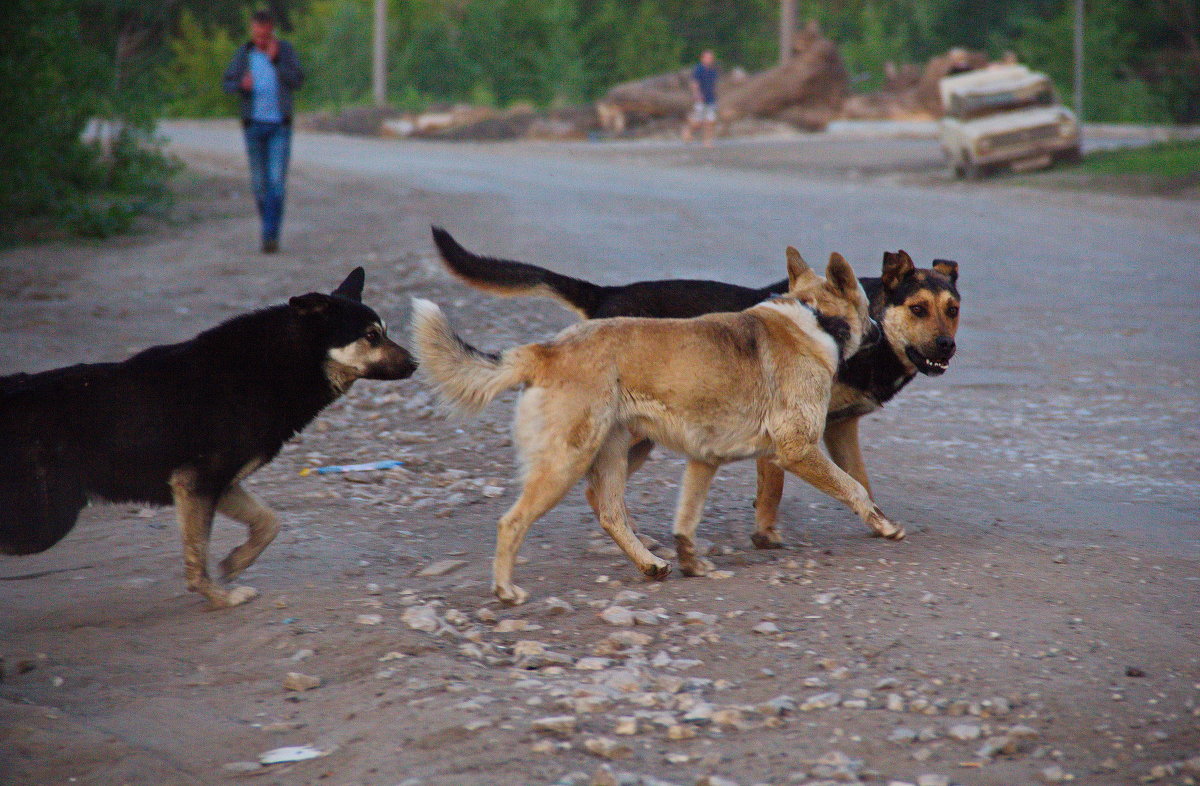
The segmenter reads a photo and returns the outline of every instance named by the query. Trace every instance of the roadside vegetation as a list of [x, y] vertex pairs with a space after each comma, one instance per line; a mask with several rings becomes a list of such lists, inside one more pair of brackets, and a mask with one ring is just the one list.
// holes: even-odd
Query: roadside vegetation
[[[166, 4], [136, 0], [12, 0], [0, 18], [0, 98], [0, 171], [1, 244], [63, 231], [96, 237], [126, 230], [140, 213], [163, 209], [172, 167], [158, 151], [151, 133], [157, 118], [233, 116], [234, 101], [220, 91], [219, 77], [234, 48], [245, 36], [249, 12], [265, 5], [278, 15], [281, 34], [296, 43], [309, 76], [298, 102], [302, 111], [339, 109], [369, 103], [373, 0], [179, 0]], [[485, 106], [563, 106], [596, 98], [615, 83], [686, 66], [705, 48], [714, 48], [722, 65], [761, 69], [777, 59], [777, 0], [388, 0], [388, 102], [402, 110], [461, 100]], [[816, 19], [839, 48], [858, 90], [878, 88], [888, 64], [919, 63], [956, 45], [984, 51], [994, 57], [1011, 50], [1024, 62], [1052, 76], [1068, 103], [1071, 99], [1071, 0], [1016, 0], [1004, 4], [976, 0], [798, 0], [798, 20]], [[1111, 0], [1088, 5], [1085, 34], [1088, 57], [1085, 120], [1135, 122], [1200, 122], [1200, 23], [1193, 0]], [[85, 141], [84, 130], [96, 119], [109, 132]]]
[[1100, 191], [1137, 195], [1192, 199], [1200, 198], [1200, 140], [1176, 140], [1123, 149], [1094, 151], [1086, 155], [1079, 163], [1055, 167], [1051, 169], [1004, 178], [1008, 183], [1045, 188], [1060, 188], [1069, 190]]
[[1137, 148], [1109, 151], [1099, 151], [1087, 156], [1080, 166], [1082, 170], [1093, 174], [1112, 175], [1147, 175], [1165, 178], [1192, 178], [1195, 184], [1200, 185], [1200, 140], [1164, 142]]

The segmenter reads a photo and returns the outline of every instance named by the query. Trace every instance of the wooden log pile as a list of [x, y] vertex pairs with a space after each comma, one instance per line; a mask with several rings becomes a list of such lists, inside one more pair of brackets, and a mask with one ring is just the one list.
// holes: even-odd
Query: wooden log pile
[[[811, 23], [794, 35], [792, 55], [786, 63], [748, 76], [738, 69], [722, 75], [717, 91], [720, 119], [727, 124], [749, 118], [781, 120], [806, 129], [819, 129], [837, 116], [849, 92], [849, 80], [836, 46], [822, 34], [815, 23]], [[692, 108], [693, 100], [690, 87], [691, 69], [685, 69], [616, 85], [598, 103], [598, 113], [605, 130], [617, 133], [657, 120], [668, 119], [681, 122]]]
[[923, 66], [908, 64], [899, 67], [889, 64], [885, 73], [885, 83], [880, 90], [870, 93], [854, 95], [844, 104], [844, 117], [854, 119], [889, 120], [938, 119], [943, 113], [938, 85], [940, 79], [952, 73], [980, 68], [989, 64], [985, 53], [956, 48], [933, 58]]
[[725, 97], [717, 95], [721, 118], [728, 122], [750, 117], [782, 120], [807, 130], [819, 130], [839, 115], [842, 106], [849, 94], [849, 78], [835, 44], [823, 36], [814, 21], [793, 36], [792, 56], [784, 63], [753, 75], [731, 89]]
[[[725, 127], [741, 121], [769, 121], [807, 130], [822, 130], [833, 120], [840, 118], [890, 120], [934, 119], [943, 115], [937, 83], [945, 75], [986, 66], [988, 61], [984, 53], [955, 48], [920, 65], [888, 66], [884, 86], [872, 94], [850, 94], [848, 74], [835, 44], [823, 35], [814, 21], [794, 35], [791, 55], [785, 63], [750, 75], [740, 69], [723, 69], [718, 84], [718, 118]], [[595, 104], [540, 112], [531, 106], [516, 106], [503, 110], [459, 104], [434, 107], [420, 114], [403, 114], [384, 109], [369, 108], [351, 109], [335, 117], [319, 116], [308, 122], [315, 127], [327, 130], [455, 140], [548, 139], [583, 139], [596, 134], [622, 135], [677, 130], [693, 108], [690, 67], [615, 85]]]

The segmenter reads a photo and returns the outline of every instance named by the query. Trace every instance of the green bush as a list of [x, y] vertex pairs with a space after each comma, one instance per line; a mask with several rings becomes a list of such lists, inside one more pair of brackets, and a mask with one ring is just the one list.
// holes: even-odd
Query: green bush
[[298, 20], [292, 38], [307, 78], [298, 96], [301, 109], [327, 109], [362, 103], [370, 97], [372, 66], [372, 16], [370, 0], [316, 0]]
[[[1094, 121], [1127, 122], [1165, 122], [1170, 120], [1165, 101], [1129, 65], [1139, 53], [1139, 37], [1124, 21], [1132, 9], [1127, 0], [1112, 0], [1107, 4], [1092, 4], [1085, 19], [1084, 119]], [[1020, 18], [1011, 46], [1023, 62], [1048, 74], [1057, 85], [1066, 103], [1073, 103], [1074, 64], [1073, 51], [1074, 10], [1072, 3], [1064, 3], [1057, 13], [1045, 19], [1035, 16]]]
[[448, 100], [461, 100], [469, 95], [477, 79], [476, 68], [461, 46], [458, 26], [445, 14], [440, 11], [424, 15], [414, 23], [406, 40], [400, 43], [396, 64], [389, 74], [389, 85], [393, 91]]
[[[152, 102], [144, 72], [127, 68], [121, 80], [115, 79], [112, 47], [89, 44], [96, 32], [85, 30], [79, 4], [62, 0], [17, 0], [0, 18], [0, 100], [5, 109], [0, 115], [0, 212], [7, 218], [0, 226], [0, 245], [59, 230], [102, 236], [127, 228], [137, 214], [164, 204], [172, 165], [164, 159], [142, 129], [149, 126]], [[112, 118], [114, 126], [124, 129], [107, 147], [84, 142], [81, 137], [89, 120], [98, 117]]]
[[505, 106], [522, 100], [545, 106], [557, 99], [578, 99], [582, 89], [582, 76], [577, 43], [573, 30], [575, 22], [574, 3], [569, 0], [476, 0], [467, 5], [461, 21], [460, 46], [476, 84], [489, 88], [500, 105]]
[[236, 46], [229, 33], [218, 27], [209, 28], [198, 22], [186, 7], [180, 15], [177, 34], [168, 44], [171, 61], [160, 71], [162, 88], [168, 98], [166, 109], [169, 115], [180, 117], [210, 117], [227, 116], [236, 111], [236, 99], [223, 91], [222, 76], [233, 55]]

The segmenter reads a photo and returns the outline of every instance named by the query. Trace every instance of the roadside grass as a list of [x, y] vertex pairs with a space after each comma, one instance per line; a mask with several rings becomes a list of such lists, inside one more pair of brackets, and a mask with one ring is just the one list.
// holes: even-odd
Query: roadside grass
[[1157, 196], [1186, 199], [1200, 199], [1200, 140], [1181, 140], [1150, 144], [1143, 147], [1098, 151], [1087, 154], [1081, 162], [1015, 176], [1012, 182], [1037, 187], [1084, 191], [1099, 191], [1144, 196]]
[[1088, 155], [1078, 168], [1086, 172], [1103, 175], [1149, 175], [1167, 178], [1200, 177], [1200, 140], [1159, 142], [1145, 147], [1106, 151], [1098, 151]]

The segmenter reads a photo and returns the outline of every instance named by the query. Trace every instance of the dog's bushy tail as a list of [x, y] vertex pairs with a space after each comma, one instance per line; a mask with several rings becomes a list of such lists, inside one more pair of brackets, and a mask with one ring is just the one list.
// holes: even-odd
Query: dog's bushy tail
[[520, 347], [498, 355], [483, 352], [471, 346], [456, 335], [439, 306], [428, 300], [414, 298], [412, 306], [412, 338], [421, 371], [433, 379], [435, 388], [442, 403], [464, 414], [476, 414], [501, 393], [528, 381], [521, 359], [523, 353]]
[[471, 253], [462, 246], [443, 228], [434, 226], [432, 232], [434, 241], [448, 269], [459, 279], [476, 288], [503, 296], [529, 295], [534, 294], [555, 298], [585, 318], [593, 318], [603, 299], [606, 288], [590, 282], [559, 274], [544, 268], [521, 262], [481, 256]]

